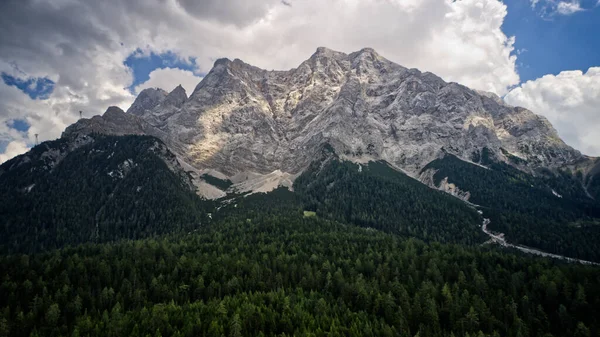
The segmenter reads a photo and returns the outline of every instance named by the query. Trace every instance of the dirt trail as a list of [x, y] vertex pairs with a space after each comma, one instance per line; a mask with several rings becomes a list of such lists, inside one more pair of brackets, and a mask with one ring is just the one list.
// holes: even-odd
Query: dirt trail
[[600, 263], [577, 259], [555, 254], [544, 252], [539, 250], [524, 246], [511, 244], [506, 241], [503, 233], [494, 233], [487, 229], [487, 227], [491, 222], [488, 218], [484, 218], [483, 223], [481, 227], [483, 232], [489, 236], [491, 242], [496, 243], [504, 247], [508, 247], [512, 248], [517, 249], [523, 252], [540, 256], [554, 258], [564, 260], [569, 262], [600, 266]]

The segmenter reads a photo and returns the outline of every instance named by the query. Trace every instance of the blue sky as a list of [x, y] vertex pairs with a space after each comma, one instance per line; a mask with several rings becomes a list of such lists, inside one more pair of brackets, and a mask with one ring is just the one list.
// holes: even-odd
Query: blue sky
[[522, 82], [533, 80], [548, 74], [557, 74], [565, 70], [581, 70], [585, 71], [592, 66], [600, 66], [600, 8], [595, 1], [582, 1], [581, 6], [587, 10], [568, 15], [541, 16], [539, 9], [532, 9], [530, 1], [522, 0], [504, 0], [509, 10], [502, 27], [506, 35], [516, 37], [515, 48], [522, 51], [518, 56], [518, 71]]
[[28, 122], [22, 119], [13, 119], [15, 120], [8, 121], [8, 123], [7, 124], [12, 128], [18, 131], [23, 132], [27, 132], [30, 126]]
[[32, 99], [47, 99], [53, 91], [55, 83], [51, 80], [47, 78], [42, 78], [28, 77], [22, 78], [13, 76], [3, 72], [0, 75], [5, 84], [16, 87], [25, 93]]
[[[20, 119], [14, 119], [6, 122], [7, 126], [20, 132], [25, 133], [29, 130], [30, 126], [30, 125], [26, 120]], [[8, 141], [2, 140], [0, 138], [0, 152], [4, 152], [5, 149], [8, 144]]]
[[[157, 69], [172, 68], [185, 70], [195, 72], [196, 66], [196, 60], [193, 58], [183, 59], [173, 52], [168, 52], [157, 54], [153, 52], [149, 54], [144, 54], [140, 49], [128, 56], [124, 62], [124, 64], [131, 69], [134, 78], [132, 85], [127, 88], [134, 94], [134, 88], [139, 85], [149, 80], [151, 72]], [[173, 88], [164, 88], [162, 89], [169, 90]]]
[[[195, 72], [196, 68], [196, 62], [195, 58], [183, 59], [176, 54], [170, 51], [162, 53], [143, 53], [140, 48], [127, 57], [123, 63], [126, 66], [131, 70], [133, 77], [133, 82], [127, 89], [134, 94], [134, 88], [150, 79], [150, 73], [155, 70], [168, 68], [185, 70]], [[28, 77], [22, 72], [15, 69], [23, 77], [14, 76], [2, 71], [0, 75], [5, 84], [16, 87], [28, 95], [31, 99], [40, 100], [44, 100], [49, 98], [53, 91], [55, 83], [51, 80], [47, 78], [42, 78]], [[9, 126], [21, 131], [27, 131], [17, 119], [14, 126], [7, 122]], [[168, 90], [173, 88], [163, 88]]]

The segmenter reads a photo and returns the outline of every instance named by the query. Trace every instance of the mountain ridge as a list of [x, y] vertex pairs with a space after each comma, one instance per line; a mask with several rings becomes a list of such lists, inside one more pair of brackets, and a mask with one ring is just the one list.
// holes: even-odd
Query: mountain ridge
[[[144, 89], [127, 113], [140, 118], [122, 118], [124, 122], [135, 126], [134, 131], [155, 136], [162, 140], [185, 162], [197, 170], [216, 170], [230, 177], [244, 172], [265, 175], [277, 170], [294, 175], [303, 171], [317, 154], [321, 145], [327, 143], [347, 159], [359, 161], [367, 157], [374, 160], [384, 160], [418, 178], [420, 169], [446, 151], [467, 160], [479, 157], [485, 147], [494, 160], [508, 163], [530, 173], [540, 168], [556, 169], [581, 161], [587, 166], [586, 157], [563, 142], [548, 120], [523, 108], [509, 106], [493, 95], [475, 91], [456, 83], [447, 83], [434, 74], [403, 67], [384, 58], [370, 48], [347, 54], [321, 47], [298, 67], [285, 71], [267, 71], [248, 64], [238, 59], [217, 59], [212, 68], [185, 101], [179, 95], [179, 104], [162, 104], [169, 95], [162, 89]], [[85, 119], [66, 129], [65, 134], [98, 132], [98, 128], [87, 126]], [[109, 122], [100, 132], [120, 134], [124, 131], [122, 126], [109, 131]]]

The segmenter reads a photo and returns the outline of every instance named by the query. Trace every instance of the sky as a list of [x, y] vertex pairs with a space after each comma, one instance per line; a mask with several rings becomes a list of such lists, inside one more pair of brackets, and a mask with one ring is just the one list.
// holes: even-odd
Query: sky
[[435, 73], [447, 81], [454, 81], [479, 90], [495, 92], [511, 105], [523, 106], [549, 119], [565, 142], [586, 154], [600, 157], [600, 0], [223, 0], [1, 0], [0, 5], [0, 163], [26, 151], [35, 143], [35, 133], [41, 141], [58, 138], [64, 129], [79, 118], [79, 110], [86, 117], [101, 114], [112, 104], [127, 109], [141, 90], [150, 87], [159, 87], [169, 91], [181, 84], [189, 95], [219, 57], [237, 58], [264, 69], [292, 69], [322, 46], [348, 53], [372, 46], [381, 55], [401, 65]]

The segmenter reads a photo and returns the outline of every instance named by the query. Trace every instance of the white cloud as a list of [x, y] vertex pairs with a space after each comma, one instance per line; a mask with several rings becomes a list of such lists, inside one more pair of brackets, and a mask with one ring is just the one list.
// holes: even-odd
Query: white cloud
[[557, 4], [557, 6], [556, 10], [559, 14], [566, 15], [570, 15], [580, 11], [583, 11], [583, 8], [581, 8], [580, 3], [576, 1], [572, 2], [568, 2], [562, 1]]
[[516, 88], [506, 95], [505, 101], [512, 105], [525, 107], [548, 118], [557, 130], [560, 136], [570, 145], [589, 155], [600, 156], [600, 67], [592, 67], [585, 74], [581, 71], [564, 71], [556, 75], [547, 75], [533, 81], [529, 81]]
[[[0, 82], [0, 124], [15, 117], [27, 119], [32, 125], [24, 140], [31, 144], [31, 135], [38, 130], [42, 141], [59, 137], [65, 126], [77, 120], [79, 110], [84, 110], [84, 117], [102, 113], [111, 104], [127, 109], [134, 97], [125, 89], [133, 83], [133, 74], [122, 62], [137, 49], [159, 53], [171, 51], [184, 58], [195, 57], [198, 68], [193, 73], [207, 72], [218, 57], [238, 58], [257, 66], [269, 69], [288, 69], [297, 66], [321, 45], [348, 53], [372, 46], [383, 56], [402, 65], [436, 73], [444, 79], [458, 82], [479, 89], [503, 94], [520, 80], [515, 69], [516, 56], [512, 55], [514, 40], [500, 30], [508, 9], [500, 0], [304, 0], [288, 1], [292, 6], [286, 6], [278, 0], [263, 1], [260, 6], [248, 6], [248, 0], [210, 0], [201, 4], [185, 0], [80, 0], [5, 0], [0, 3], [0, 69], [21, 76], [48, 77], [57, 83], [55, 89], [47, 101], [23, 101], [22, 95], [12, 96]], [[187, 81], [192, 79], [189, 73], [181, 72], [181, 79], [171, 78], [178, 73], [156, 71], [147, 84], [165, 86], [180, 82], [188, 89]], [[15, 136], [0, 129], [0, 138], [16, 140]]]
[[181, 84], [184, 89], [185, 89], [188, 96], [192, 93], [197, 84], [202, 80], [202, 77], [196, 76], [193, 72], [175, 68], [164, 68], [162, 69], [156, 69], [149, 74], [149, 80], [135, 87], [134, 91], [138, 94], [144, 89], [149, 88], [160, 88], [169, 92], [177, 86]]
[[29, 148], [26, 143], [19, 141], [13, 141], [9, 143], [8, 144], [4, 152], [0, 154], [0, 163], [2, 163], [16, 156], [24, 153], [28, 151], [30, 149]]
[[545, 18], [551, 18], [556, 15], [571, 15], [578, 12], [585, 11], [581, 4], [580, 0], [569, 0], [565, 1], [559, 0], [530, 0], [532, 9], [538, 9], [539, 15]]
[[211, 54], [240, 58], [249, 63], [268, 69], [288, 69], [296, 66], [313, 53], [318, 45], [346, 52], [356, 51], [365, 47], [372, 47], [385, 57], [402, 65], [436, 73], [446, 80], [455, 81], [480, 89], [504, 94], [506, 88], [519, 82], [515, 67], [515, 58], [510, 56], [514, 41], [503, 34], [501, 27], [507, 8], [502, 2], [494, 0], [430, 0], [414, 1], [344, 0], [322, 1], [292, 1], [293, 6], [276, 6], [260, 21], [242, 31], [231, 28], [215, 30], [211, 27], [206, 27], [212, 36], [218, 37], [219, 41], [229, 41]]

